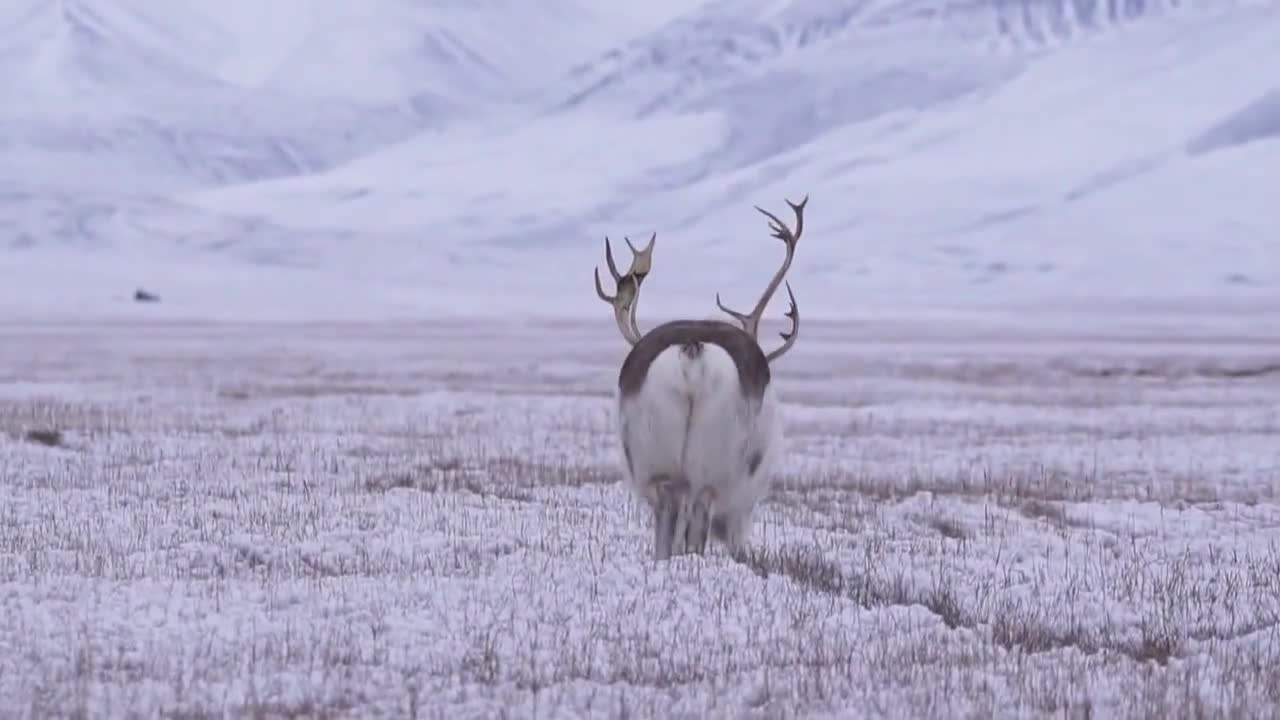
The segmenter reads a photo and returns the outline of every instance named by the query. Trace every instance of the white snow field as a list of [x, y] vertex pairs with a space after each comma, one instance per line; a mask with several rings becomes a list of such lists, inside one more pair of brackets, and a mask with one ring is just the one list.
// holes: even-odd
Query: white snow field
[[1280, 701], [1280, 332], [1250, 337], [1203, 333], [1125, 339], [1078, 331], [1047, 339], [1011, 325], [961, 337], [929, 323], [812, 324], [778, 374], [791, 446], [747, 553], [652, 561], [647, 518], [622, 485], [610, 394], [622, 343], [592, 323], [3, 325], [0, 341], [0, 715], [7, 717], [760, 717], [1275, 717]]
[[[0, 717], [626, 718], [1280, 717], [1280, 3], [1275, 0], [662, 0], [621, 4], [577, 0], [0, 0]], [[623, 487], [612, 394], [626, 346], [591, 284], [605, 238], [658, 239], [638, 316], [642, 330], [670, 317], [715, 317], [714, 296], [748, 307], [783, 256], [753, 204], [778, 212], [808, 194], [807, 225], [789, 276], [804, 319], [798, 344], [775, 369], [790, 444], [747, 551], [653, 562], [649, 519]], [[785, 292], [769, 311], [767, 341], [782, 327]], [[160, 294], [159, 303], [132, 302], [137, 287]]]

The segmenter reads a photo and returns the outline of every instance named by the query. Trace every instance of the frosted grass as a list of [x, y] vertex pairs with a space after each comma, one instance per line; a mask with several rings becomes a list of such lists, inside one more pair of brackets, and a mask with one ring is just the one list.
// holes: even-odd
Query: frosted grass
[[884, 327], [814, 326], [777, 374], [787, 407], [790, 451], [747, 553], [651, 562], [647, 519], [621, 487], [609, 392], [621, 349], [605, 323], [551, 323], [520, 328], [485, 324], [5, 326], [0, 334], [0, 681], [5, 717], [158, 715], [364, 717], [663, 717], [1264, 716], [1280, 711], [1280, 374], [1271, 339], [1183, 337], [1158, 343], [1065, 336], [1050, 342], [1005, 329], [966, 341], [917, 330], [914, 340]]

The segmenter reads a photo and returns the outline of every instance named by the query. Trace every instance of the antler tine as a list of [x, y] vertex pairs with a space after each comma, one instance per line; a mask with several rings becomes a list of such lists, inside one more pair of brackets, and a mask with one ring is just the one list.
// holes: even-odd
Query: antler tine
[[617, 296], [610, 296], [606, 294], [601, 283], [598, 270], [600, 270], [596, 267], [593, 273], [595, 281], [595, 288], [599, 298], [605, 302], [611, 304], [615, 302]]
[[[611, 246], [607, 235], [605, 238], [605, 255], [608, 268], [615, 282], [621, 280], [623, 276], [618, 271], [611, 250]], [[628, 240], [628, 245], [630, 244]]]
[[656, 240], [656, 232], [654, 232], [644, 249], [637, 249], [628, 237], [624, 236], [624, 240], [633, 254], [631, 265], [627, 275], [634, 280], [634, 292], [629, 314], [629, 320], [630, 326], [636, 338], [641, 337], [636, 318], [640, 287], [652, 266], [652, 255]]
[[726, 307], [722, 302], [718, 291], [716, 294], [716, 304], [719, 309], [736, 319], [739, 323], [743, 325], [745, 329], [750, 319], [749, 316]]
[[796, 299], [788, 282], [786, 288], [789, 297], [790, 307], [785, 316], [791, 320], [791, 327], [789, 332], [782, 332], [778, 333], [785, 342], [779, 347], [765, 356], [770, 363], [785, 354], [796, 342], [800, 325], [800, 321]]
[[[618, 271], [611, 250], [611, 245], [608, 236], [605, 236], [605, 257], [608, 268], [612, 277], [617, 284], [623, 277]], [[606, 294], [600, 281], [598, 270], [598, 266], [594, 269], [596, 291], [599, 298], [607, 303], [614, 304], [618, 296], [616, 294], [613, 296]]]
[[772, 236], [782, 240], [790, 245], [795, 244], [803, 233], [803, 225], [804, 221], [803, 212], [809, 198], [807, 194], [799, 203], [793, 203], [788, 200], [784, 201], [791, 207], [796, 217], [796, 225], [794, 233], [774, 214], [758, 206], [754, 206], [757, 211], [765, 215], [770, 221], [769, 226], [772, 231]]
[[652, 255], [656, 240], [656, 231], [646, 247], [638, 250], [628, 238], [623, 237], [633, 254], [631, 266], [626, 273], [618, 273], [608, 237], [605, 238], [605, 252], [607, 265], [616, 285], [615, 294], [611, 296], [606, 293], [600, 280], [598, 265], [594, 272], [595, 287], [598, 297], [613, 308], [619, 331], [628, 342], [633, 345], [637, 343], [641, 336], [635, 318], [635, 313], [640, 287], [644, 278], [651, 269]]
[[652, 255], [656, 240], [656, 232], [654, 232], [644, 249], [637, 249], [625, 235], [624, 238], [633, 255], [632, 263], [630, 272], [641, 280], [650, 272], [652, 264]]
[[783, 240], [786, 246], [786, 254], [781, 266], [775, 273], [751, 312], [746, 314], [728, 309], [717, 299], [717, 304], [720, 309], [734, 317], [753, 338], [757, 338], [759, 326], [763, 313], [772, 297], [788, 271], [793, 258], [797, 243], [803, 231], [803, 213], [809, 198], [807, 194], [798, 204], [785, 200], [796, 216], [796, 226], [794, 232], [774, 214], [758, 206], [754, 208], [769, 219], [769, 226], [772, 232], [772, 236]]

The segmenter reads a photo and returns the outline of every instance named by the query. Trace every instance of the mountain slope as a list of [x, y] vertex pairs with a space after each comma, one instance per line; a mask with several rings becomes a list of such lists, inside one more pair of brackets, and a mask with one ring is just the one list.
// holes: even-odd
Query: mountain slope
[[[54, 98], [1, 110], [0, 205], [27, 263], [16, 283], [89, 256], [146, 274], [149, 261], [193, 270], [165, 273], [217, 292], [193, 273], [254, 276], [247, 293], [271, 279], [273, 301], [305, 305], [361, 280], [347, 303], [443, 310], [459, 303], [493, 313], [534, 310], [598, 313], [588, 276], [602, 254], [601, 237], [658, 233], [659, 247], [644, 303], [648, 312], [705, 312], [715, 291], [746, 298], [771, 273], [780, 253], [751, 204], [782, 209], [782, 198], [811, 194], [809, 227], [792, 273], [807, 316], [840, 315], [849, 305], [1005, 305], [1073, 299], [1280, 297], [1280, 255], [1266, 177], [1277, 161], [1276, 81], [1255, 69], [1280, 65], [1280, 5], [1270, 2], [1186, 6], [1179, 2], [768, 0], [652, 3], [612, 14], [572, 0], [544, 4], [536, 14], [512, 0], [383, 4], [377, 14], [312, 0], [292, 0], [258, 23], [246, 2], [181, 9], [149, 0], [63, 0], [61, 14], [2, 14], [4, 72], [33, 72], [37, 56], [79, 57], [30, 28], [59, 26], [77, 53], [98, 53], [117, 64], [97, 75], [67, 60], [51, 78], [86, 91], [109, 112]], [[99, 28], [96, 42], [75, 35], [80, 24]], [[69, 249], [47, 263], [50, 241]]]
[[628, 25], [660, 11], [661, 3], [618, 17], [582, 10], [576, 3], [546, 3], [544, 11], [531, 16], [537, 36], [525, 42], [504, 42], [493, 30], [516, 3], [423, 4], [406, 0], [386, 0], [378, 8], [308, 0], [289, 0], [270, 4], [233, 0], [175, 5], [154, 0], [11, 0], [0, 12], [0, 72], [17, 101], [0, 106], [1, 168], [40, 187], [60, 188], [68, 183], [85, 190], [94, 178], [127, 176], [138, 191], [206, 187], [316, 172], [425, 130], [471, 121], [477, 109], [524, 92], [537, 74], [568, 62], [565, 32], [591, 31], [599, 46]]

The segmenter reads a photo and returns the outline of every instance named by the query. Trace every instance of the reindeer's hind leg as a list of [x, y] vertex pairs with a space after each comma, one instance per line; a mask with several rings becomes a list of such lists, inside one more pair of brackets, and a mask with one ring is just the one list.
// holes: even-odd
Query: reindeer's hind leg
[[711, 495], [708, 491], [693, 493], [687, 481], [676, 480], [659, 487], [657, 507], [655, 511], [655, 556], [661, 559], [687, 554], [705, 554], [710, 529]]
[[674, 554], [683, 554], [685, 550], [685, 536], [687, 525], [687, 498], [689, 494], [689, 484], [682, 478], [676, 478], [666, 475], [657, 475], [650, 480], [657, 498], [653, 505], [654, 513], [654, 558], [658, 560], [667, 560]]
[[711, 522], [711, 505], [712, 493], [706, 489], [695, 494], [688, 494], [685, 506], [686, 529], [685, 536], [686, 551], [691, 553], [705, 554]]

